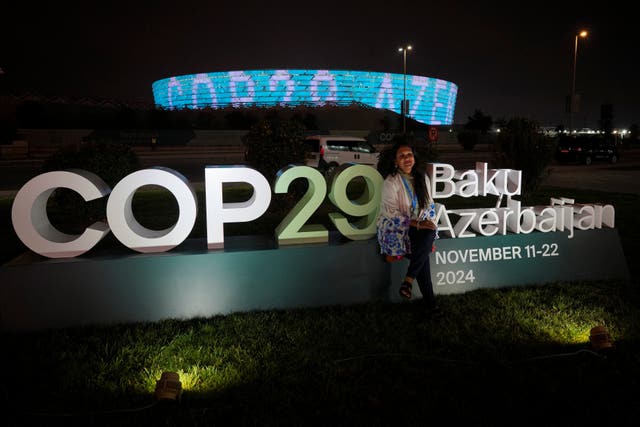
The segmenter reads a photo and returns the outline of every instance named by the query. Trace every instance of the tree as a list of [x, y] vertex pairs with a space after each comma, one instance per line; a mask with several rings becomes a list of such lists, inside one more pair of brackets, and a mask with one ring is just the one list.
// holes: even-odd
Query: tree
[[468, 121], [464, 126], [463, 131], [459, 132], [457, 136], [458, 141], [465, 150], [472, 150], [479, 143], [486, 140], [489, 132], [493, 124], [493, 120], [491, 116], [485, 115], [481, 110], [476, 109], [473, 115], [468, 117]]
[[468, 117], [468, 121], [466, 125], [465, 124], [465, 129], [472, 131], [476, 131], [485, 136], [490, 131], [493, 124], [493, 120], [491, 116], [485, 114], [477, 108], [472, 116]]
[[516, 117], [500, 122], [500, 132], [496, 139], [495, 148], [495, 157], [498, 168], [509, 168], [522, 171], [522, 185], [523, 193], [527, 196], [535, 191], [548, 173], [548, 167], [553, 157], [555, 146], [554, 140], [543, 133], [538, 123], [522, 117]]

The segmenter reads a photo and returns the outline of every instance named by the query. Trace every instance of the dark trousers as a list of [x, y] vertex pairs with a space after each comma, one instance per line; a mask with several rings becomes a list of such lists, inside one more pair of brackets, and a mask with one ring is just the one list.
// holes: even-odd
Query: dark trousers
[[411, 243], [411, 253], [408, 257], [410, 262], [406, 275], [417, 280], [420, 291], [423, 296], [423, 300], [427, 307], [434, 307], [435, 301], [431, 276], [429, 255], [430, 255], [435, 238], [435, 230], [423, 229], [419, 230], [414, 227], [410, 227], [409, 232], [409, 236]]

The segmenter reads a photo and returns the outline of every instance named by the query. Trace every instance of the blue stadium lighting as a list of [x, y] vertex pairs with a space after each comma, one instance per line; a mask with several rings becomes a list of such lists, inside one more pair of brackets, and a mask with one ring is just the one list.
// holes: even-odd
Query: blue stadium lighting
[[[338, 70], [248, 70], [193, 74], [171, 77], [156, 81], [152, 85], [154, 99], [157, 106], [168, 109], [191, 109], [259, 106], [263, 107], [308, 105], [315, 106], [360, 104], [376, 108], [389, 110], [399, 114], [403, 96], [404, 75], [400, 74], [360, 71]], [[454, 83], [430, 77], [407, 75], [406, 97], [409, 102], [408, 116], [419, 122], [434, 125], [452, 125], [458, 88]]]

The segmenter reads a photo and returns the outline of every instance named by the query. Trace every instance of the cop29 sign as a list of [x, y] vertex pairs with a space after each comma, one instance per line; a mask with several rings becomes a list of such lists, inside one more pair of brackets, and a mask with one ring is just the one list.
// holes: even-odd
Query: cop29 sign
[[[144, 253], [165, 252], [181, 244], [191, 232], [197, 216], [197, 195], [185, 176], [172, 169], [157, 167], [137, 171], [125, 177], [112, 189], [97, 175], [83, 170], [53, 171], [36, 176], [25, 184], [16, 195], [12, 208], [12, 221], [17, 236], [32, 251], [49, 258], [66, 258], [78, 256], [88, 251], [111, 231], [119, 241], [133, 250]], [[280, 245], [328, 241], [328, 231], [322, 224], [308, 224], [309, 220], [327, 196], [340, 212], [329, 213], [330, 220], [341, 234], [352, 240], [370, 239], [375, 235], [383, 178], [374, 167], [357, 164], [346, 164], [340, 168], [328, 188], [324, 176], [316, 169], [306, 166], [288, 166], [279, 171], [272, 190], [266, 177], [254, 169], [244, 166], [209, 166], [205, 168], [206, 228], [208, 250], [224, 248], [224, 224], [253, 221], [265, 213], [270, 203], [272, 193], [287, 193], [290, 185], [295, 179], [305, 179], [309, 184], [306, 192], [275, 229], [275, 234]], [[577, 204], [570, 198], [552, 198], [549, 205], [524, 207], [512, 197], [521, 194], [522, 171], [508, 169], [489, 169], [487, 163], [477, 163], [475, 169], [455, 170], [450, 164], [434, 163], [428, 165], [430, 191], [435, 201], [456, 195], [467, 198], [495, 195], [501, 200], [506, 197], [506, 205], [487, 208], [448, 210], [444, 204], [436, 203], [436, 219], [440, 235], [452, 238], [466, 238], [521, 233], [567, 231], [567, 237], [572, 238], [574, 229], [587, 230], [615, 226], [615, 211], [612, 205], [590, 204]], [[67, 188], [76, 192], [86, 201], [108, 196], [106, 208], [107, 222], [96, 222], [79, 235], [70, 235], [57, 230], [47, 217], [47, 201], [56, 188]], [[179, 212], [177, 222], [164, 230], [147, 229], [136, 220], [132, 206], [133, 197], [137, 190], [146, 185], [155, 185], [167, 189], [177, 200]], [[239, 182], [249, 184], [254, 189], [251, 198], [243, 202], [227, 203], [223, 202], [223, 184]], [[348, 183], [359, 177], [365, 180], [365, 189], [355, 201], [347, 196]]]
[[431, 77], [410, 75], [398, 74], [367, 71], [331, 70], [274, 69], [270, 70], [249, 70], [203, 73], [171, 77], [156, 81], [152, 85], [155, 104], [168, 109], [191, 108], [189, 109], [285, 105], [289, 106], [304, 105], [322, 106], [326, 104], [347, 105], [354, 103], [380, 109], [386, 109], [401, 114], [401, 100], [406, 99], [409, 104], [407, 115], [417, 121], [434, 125], [447, 125], [452, 123], [458, 87], [454, 83]]

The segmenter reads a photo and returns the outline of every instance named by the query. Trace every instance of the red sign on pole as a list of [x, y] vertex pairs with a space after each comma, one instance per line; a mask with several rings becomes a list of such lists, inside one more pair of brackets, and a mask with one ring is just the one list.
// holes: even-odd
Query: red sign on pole
[[431, 125], [428, 129], [428, 135], [427, 137], [429, 142], [436, 142], [438, 139], [438, 130], [436, 127], [432, 126]]

